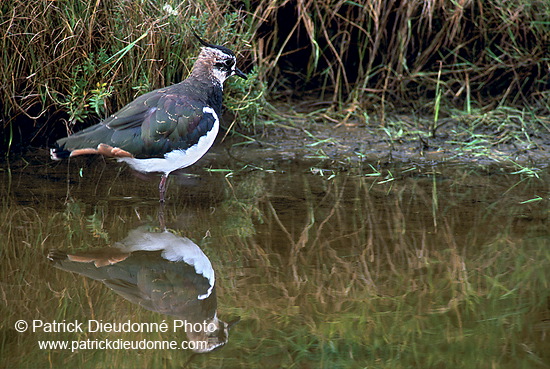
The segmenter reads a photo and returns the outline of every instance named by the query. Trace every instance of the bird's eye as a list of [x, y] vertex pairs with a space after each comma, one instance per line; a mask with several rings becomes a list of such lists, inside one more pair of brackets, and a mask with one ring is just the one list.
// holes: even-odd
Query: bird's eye
[[228, 60], [221, 61], [216, 63], [215, 65], [217, 68], [225, 70], [230, 71], [232, 70], [235, 64], [235, 61], [232, 59], [226, 59]]

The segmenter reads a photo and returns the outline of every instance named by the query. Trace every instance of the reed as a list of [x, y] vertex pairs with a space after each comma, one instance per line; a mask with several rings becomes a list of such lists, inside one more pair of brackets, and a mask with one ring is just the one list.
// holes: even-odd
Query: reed
[[526, 106], [537, 116], [547, 115], [550, 107], [547, 77], [550, 3], [521, 0], [505, 1], [440, 0], [391, 2], [372, 0], [362, 2], [331, 0], [297, 2], [252, 0], [237, 3], [202, 0], [173, 4], [155, 1], [91, 1], [75, 0], [55, 2], [13, 0], [0, 3], [0, 60], [3, 66], [0, 72], [0, 118], [5, 129], [4, 150], [14, 145], [43, 144], [52, 132], [69, 131], [97, 121], [145, 91], [179, 81], [187, 75], [197, 48], [190, 34], [193, 28], [212, 42], [228, 45], [238, 51], [243, 69], [254, 72], [248, 83], [236, 82], [230, 83], [228, 106], [237, 116], [241, 131], [253, 128], [258, 121], [276, 117], [268, 104], [282, 99], [291, 105], [309, 99], [318, 110], [320, 101], [325, 107], [317, 118], [328, 117], [331, 121], [370, 124], [368, 117], [376, 112], [384, 124], [387, 113], [399, 107], [444, 118], [444, 110], [459, 109], [465, 114], [482, 114], [494, 108]]

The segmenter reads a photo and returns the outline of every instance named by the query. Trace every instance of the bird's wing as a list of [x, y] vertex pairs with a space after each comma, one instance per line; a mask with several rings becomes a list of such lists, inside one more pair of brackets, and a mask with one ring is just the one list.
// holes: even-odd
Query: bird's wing
[[196, 144], [200, 138], [212, 129], [218, 119], [214, 109], [206, 107], [206, 103], [197, 97], [197, 93], [189, 88], [183, 83], [147, 93], [139, 97], [102, 122], [87, 128], [70, 136], [57, 141], [58, 148], [54, 150], [57, 157], [82, 154], [97, 153], [109, 156], [119, 156], [115, 151], [124, 153], [120, 156], [134, 156], [138, 158], [151, 157], [163, 157], [165, 153], [175, 149], [186, 149]]
[[114, 147], [118, 147], [131, 153], [138, 157], [142, 155], [148, 157], [156, 155], [162, 156], [166, 152], [176, 149], [185, 149], [196, 144], [201, 137], [211, 130], [218, 118], [213, 109], [204, 109], [204, 103], [186, 98], [177, 93], [159, 92], [153, 94], [149, 93], [142, 96], [116, 113], [103, 123], [107, 127], [113, 130], [109, 145]]
[[158, 108], [158, 104], [162, 100], [166, 93], [164, 89], [159, 89], [142, 95], [100, 123], [113, 130], [118, 131], [141, 127], [144, 120], [146, 120]]
[[175, 142], [183, 140], [192, 145], [196, 142], [201, 135], [206, 133], [212, 128], [215, 117], [210, 113], [204, 113], [204, 104], [199, 102], [181, 98], [175, 94], [167, 94], [158, 101], [158, 105], [149, 118], [144, 120], [142, 126], [142, 138], [146, 141], [156, 141], [166, 139]]

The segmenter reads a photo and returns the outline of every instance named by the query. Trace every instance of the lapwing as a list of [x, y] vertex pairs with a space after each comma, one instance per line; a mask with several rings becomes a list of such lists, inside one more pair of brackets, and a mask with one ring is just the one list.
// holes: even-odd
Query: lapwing
[[231, 50], [223, 46], [209, 44], [194, 34], [203, 46], [188, 78], [177, 84], [155, 90], [140, 96], [117, 112], [100, 123], [57, 141], [54, 148], [50, 150], [52, 159], [56, 160], [87, 154], [98, 154], [125, 162], [138, 172], [160, 172], [162, 175], [159, 186], [159, 197], [161, 202], [165, 201], [166, 184], [168, 175], [173, 171], [190, 166], [199, 160], [212, 146], [218, 133], [222, 107], [222, 96], [224, 80], [234, 75], [247, 79], [246, 75], [236, 67], [236, 56]]
[[144, 226], [131, 231], [126, 238], [110, 247], [76, 254], [71, 254], [58, 250], [51, 250], [47, 256], [56, 268], [76, 273], [101, 282], [118, 294], [129, 301], [151, 311], [172, 316], [178, 318], [179, 322], [174, 322], [174, 328], [186, 332], [188, 340], [193, 342], [190, 348], [197, 353], [207, 353], [226, 344], [228, 340], [229, 330], [240, 318], [227, 323], [218, 318], [215, 274], [211, 262], [199, 247], [188, 238], [179, 236], [169, 231], [151, 232]]

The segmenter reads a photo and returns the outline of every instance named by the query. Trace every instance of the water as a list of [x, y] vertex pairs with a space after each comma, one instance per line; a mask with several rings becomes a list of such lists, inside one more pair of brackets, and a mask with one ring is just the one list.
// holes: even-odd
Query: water
[[[550, 246], [548, 169], [513, 174], [514, 168], [466, 164], [426, 166], [404, 165], [378, 168], [354, 162], [346, 170], [322, 161], [252, 159], [246, 164], [228, 158], [219, 150], [190, 171], [195, 176], [177, 175], [170, 179], [165, 209], [158, 204], [158, 176], [140, 177], [122, 165], [100, 159], [87, 159], [54, 163], [43, 153], [4, 163], [0, 172], [2, 199], [0, 232], [2, 284], [2, 366], [11, 368], [74, 367], [158, 368], [163, 367], [368, 368], [545, 368], [550, 364]], [[147, 256], [141, 270], [154, 275], [139, 296], [124, 294], [129, 286], [121, 281], [118, 288], [61, 268], [46, 258], [50, 249], [79, 254], [124, 244], [130, 235], [140, 231], [161, 234], [163, 222], [175, 240], [189, 239], [208, 259], [215, 273], [217, 314], [222, 321], [241, 320], [229, 330], [228, 344], [210, 353], [194, 355], [191, 351], [164, 347], [146, 348], [152, 342], [189, 340], [182, 329], [175, 329], [172, 311], [150, 308], [142, 297], [156, 294], [182, 304], [190, 303], [190, 284], [175, 270], [167, 273]], [[21, 333], [16, 330], [17, 321], [81, 323], [83, 332], [45, 331], [43, 327]], [[110, 332], [103, 328], [85, 329], [90, 324], [123, 324], [142, 324], [137, 331]], [[142, 347], [126, 349], [104, 349], [96, 347], [106, 341], [142, 343]], [[67, 341], [77, 349], [40, 349], [38, 341]], [[164, 323], [170, 328], [165, 332], [144, 332], [145, 327]], [[166, 285], [166, 275], [179, 283]], [[190, 317], [188, 307], [180, 317]]]

